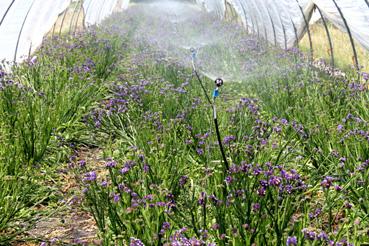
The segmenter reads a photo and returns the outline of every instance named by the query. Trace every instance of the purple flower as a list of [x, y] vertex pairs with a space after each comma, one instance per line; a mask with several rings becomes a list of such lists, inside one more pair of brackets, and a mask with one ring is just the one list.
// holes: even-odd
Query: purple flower
[[30, 66], [31, 65], [35, 65], [37, 61], [37, 56], [33, 56], [29, 61]]
[[288, 124], [288, 121], [285, 119], [281, 119], [281, 124], [286, 125]]
[[108, 184], [107, 181], [102, 181], [101, 184], [102, 187], [107, 187]]
[[262, 187], [257, 190], [257, 194], [262, 197], [265, 196], [266, 192], [266, 188], [264, 187]]
[[188, 146], [189, 145], [193, 144], [193, 140], [192, 139], [189, 139], [185, 140], [185, 142]]
[[312, 241], [316, 239], [316, 232], [308, 230], [309, 229], [305, 228], [301, 231], [304, 233], [304, 237], [307, 239]]
[[261, 145], [267, 145], [267, 143], [268, 143], [266, 139], [262, 139], [260, 142]]
[[84, 179], [82, 180], [87, 181], [95, 181], [97, 178], [97, 176], [95, 172], [93, 171], [86, 173]]
[[6, 73], [4, 71], [0, 70], [0, 78], [1, 78], [5, 77]]
[[201, 192], [200, 199], [199, 197], [198, 204], [200, 205], [204, 205], [205, 204], [206, 194], [205, 192]]
[[344, 127], [342, 126], [344, 125], [339, 124], [337, 127], [337, 129], [340, 133], [342, 131]]
[[112, 161], [108, 161], [106, 164], [107, 169], [108, 168], [112, 168], [116, 167], [116, 162], [114, 160], [110, 160]]
[[342, 189], [342, 187], [338, 185], [335, 185], [334, 187], [336, 191], [341, 191]]
[[344, 205], [347, 209], [351, 209], [353, 205], [350, 203], [346, 201]]
[[252, 205], [253, 211], [255, 212], [259, 210], [260, 208], [260, 204], [258, 203], [256, 203]]
[[45, 242], [43, 242], [39, 245], [42, 246], [47, 246], [47, 243]]
[[363, 72], [362, 75], [364, 80], [367, 81], [369, 80], [369, 73]]
[[199, 148], [196, 150], [199, 155], [203, 155], [204, 154], [204, 150], [200, 148]]
[[86, 161], [84, 160], [80, 160], [78, 163], [80, 167], [85, 167], [86, 165]]
[[213, 230], [218, 230], [220, 227], [220, 225], [216, 223], [212, 225], [211, 228]]
[[227, 176], [225, 180], [225, 182], [228, 184], [226, 185], [230, 185], [233, 181], [234, 180], [232, 176]]
[[186, 184], [188, 180], [188, 176], [185, 175], [185, 176], [180, 177], [179, 181], [179, 185], [182, 187]]
[[321, 181], [321, 185], [322, 187], [327, 189], [331, 187], [334, 180], [334, 178], [329, 176], [326, 176], [322, 182]]
[[170, 223], [168, 222], [164, 222], [162, 226], [162, 229], [166, 231], [166, 230], [170, 229]]
[[113, 200], [116, 204], [117, 203], [120, 201], [120, 194], [113, 194]]
[[236, 137], [232, 135], [224, 137], [223, 142], [225, 144], [230, 144], [228, 143], [232, 142], [236, 140]]
[[143, 171], [146, 173], [148, 173], [150, 169], [150, 166], [149, 165], [145, 163], [143, 167]]
[[297, 244], [297, 237], [295, 236], [291, 236], [293, 237], [288, 237], [286, 243], [287, 246], [296, 246]]
[[130, 238], [130, 246], [145, 246], [141, 240], [134, 238]]
[[322, 240], [326, 241], [330, 239], [329, 238], [328, 235], [324, 232], [320, 232], [322, 233], [319, 233], [317, 237], [318, 239], [324, 241]]
[[124, 175], [125, 174], [129, 172], [130, 168], [127, 166], [126, 166], [120, 170], [120, 173]]
[[277, 186], [280, 185], [280, 184], [282, 180], [281, 178], [276, 176], [272, 176], [269, 180], [269, 184], [273, 186]]

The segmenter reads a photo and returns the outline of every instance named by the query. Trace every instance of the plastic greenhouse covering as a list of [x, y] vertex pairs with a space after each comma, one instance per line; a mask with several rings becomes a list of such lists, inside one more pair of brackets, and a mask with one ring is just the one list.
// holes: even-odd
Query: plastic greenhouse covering
[[369, 0], [0, 0], [0, 245], [30, 245], [175, 246], [197, 245], [206, 246], [314, 246], [348, 246], [369, 245]]
[[[199, 5], [209, 12], [216, 14], [221, 18], [225, 17], [228, 7], [233, 8], [247, 31], [255, 34], [282, 48], [290, 48], [298, 44], [299, 40], [309, 31], [309, 24], [314, 12], [314, 21], [321, 18], [332, 23], [341, 30], [349, 35], [355, 53], [354, 40], [359, 43], [365, 48], [369, 50], [369, 0], [247, 0], [193, 0]], [[82, 7], [84, 12], [84, 25], [88, 26], [101, 23], [101, 21], [116, 11], [123, 11], [129, 6], [129, 0], [86, 0], [82, 1], [59, 0], [0, 0], [0, 59], [5, 59], [9, 61], [21, 61], [30, 55], [42, 42], [44, 35], [50, 31], [58, 17], [62, 16], [65, 11], [71, 4], [75, 4], [74, 11]]]

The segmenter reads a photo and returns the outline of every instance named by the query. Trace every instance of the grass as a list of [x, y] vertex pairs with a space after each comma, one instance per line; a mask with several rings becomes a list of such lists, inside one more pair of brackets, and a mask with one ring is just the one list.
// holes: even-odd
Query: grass
[[[333, 55], [334, 53], [336, 67], [346, 70], [350, 70], [355, 64], [352, 47], [350, 44], [350, 40], [348, 34], [341, 31], [332, 25], [328, 23], [328, 28], [332, 39], [333, 47]], [[329, 64], [331, 60], [331, 55], [329, 43], [327, 35], [324, 27], [322, 23], [318, 23], [311, 26], [311, 34], [313, 46], [314, 54], [315, 59], [324, 58]], [[355, 48], [357, 49], [359, 64], [363, 67], [362, 71], [369, 71], [369, 63], [367, 58], [369, 54], [359, 43], [355, 42]], [[306, 34], [300, 42], [301, 47], [305, 52], [309, 52], [310, 48], [308, 37]]]

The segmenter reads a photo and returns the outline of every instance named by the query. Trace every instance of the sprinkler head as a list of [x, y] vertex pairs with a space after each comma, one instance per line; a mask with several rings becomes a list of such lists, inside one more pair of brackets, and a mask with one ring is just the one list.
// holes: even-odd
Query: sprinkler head
[[191, 47], [190, 49], [191, 55], [192, 53], [192, 58], [195, 59], [196, 57], [197, 52], [195, 48]]
[[223, 84], [224, 83], [222, 79], [221, 78], [217, 78], [215, 81], [215, 85], [218, 87], [221, 87]]

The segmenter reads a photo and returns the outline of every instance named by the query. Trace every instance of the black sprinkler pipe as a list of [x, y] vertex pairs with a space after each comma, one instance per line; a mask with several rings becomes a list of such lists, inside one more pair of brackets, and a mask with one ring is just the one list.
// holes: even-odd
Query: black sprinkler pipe
[[223, 84], [223, 80], [219, 78], [215, 80], [215, 84], [216, 88], [215, 87], [213, 98], [213, 103], [211, 100], [205, 88], [201, 78], [196, 68], [196, 62], [195, 64], [196, 56], [196, 50], [193, 48], [191, 48], [192, 58], [192, 62], [193, 70], [205, 95], [208, 102], [212, 107], [213, 111], [213, 117], [217, 138], [217, 139], [221, 153], [226, 171], [230, 170], [229, 169], [229, 164], [227, 160], [222, 142], [219, 128], [219, 124], [217, 118], [217, 114], [215, 100], [218, 95], [218, 90]]

